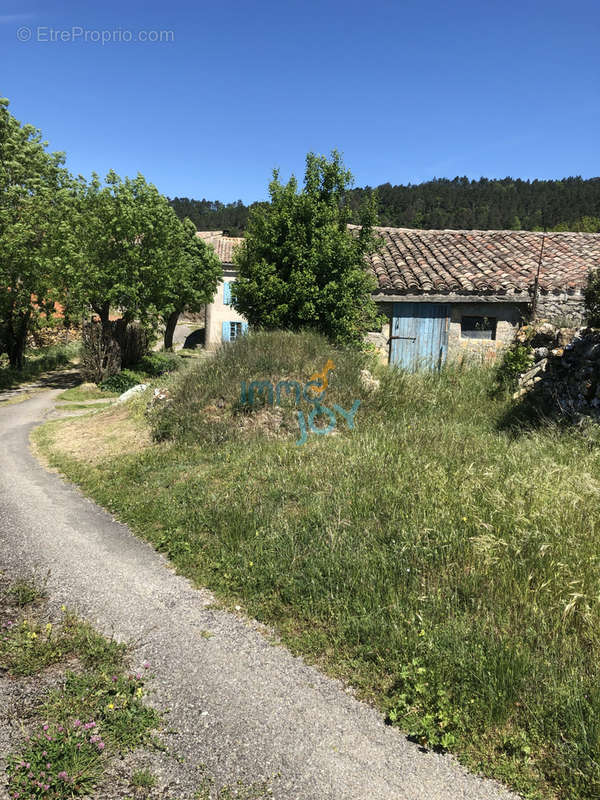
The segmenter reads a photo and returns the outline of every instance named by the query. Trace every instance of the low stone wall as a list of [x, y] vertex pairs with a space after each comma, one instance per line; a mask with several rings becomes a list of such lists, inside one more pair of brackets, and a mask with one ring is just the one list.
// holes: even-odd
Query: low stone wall
[[530, 348], [531, 365], [519, 378], [519, 387], [513, 395], [514, 399], [526, 398], [540, 407], [543, 411], [571, 417], [589, 416], [598, 419], [600, 415], [600, 330], [591, 328], [575, 328], [557, 327], [547, 321], [524, 327], [518, 334], [515, 346], [520, 345]]

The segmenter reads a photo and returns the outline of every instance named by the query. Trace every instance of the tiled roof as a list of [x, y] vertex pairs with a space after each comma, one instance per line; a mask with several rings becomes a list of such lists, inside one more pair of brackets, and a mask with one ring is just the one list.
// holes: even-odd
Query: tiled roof
[[369, 265], [378, 282], [379, 291], [398, 294], [428, 293], [435, 294], [498, 294], [515, 295], [531, 293], [540, 261], [539, 289], [543, 292], [564, 292], [580, 294], [586, 283], [589, 269], [600, 268], [600, 234], [572, 233], [548, 233], [521, 231], [422, 230], [378, 227], [376, 231], [383, 240], [382, 249], [369, 257]]
[[223, 264], [231, 264], [233, 260], [233, 249], [244, 239], [241, 237], [232, 237], [224, 236], [222, 231], [198, 231], [196, 235], [212, 246], [215, 250], [219, 258]]

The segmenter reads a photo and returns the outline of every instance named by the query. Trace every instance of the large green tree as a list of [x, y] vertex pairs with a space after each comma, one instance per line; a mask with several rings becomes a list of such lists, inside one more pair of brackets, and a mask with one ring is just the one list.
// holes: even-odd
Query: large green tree
[[28, 333], [43, 311], [53, 311], [65, 265], [73, 258], [76, 246], [72, 233], [73, 185], [71, 177], [64, 167], [64, 156], [60, 153], [49, 153], [40, 131], [28, 124], [22, 125], [8, 110], [9, 100], [0, 99], [0, 344], [7, 352], [11, 366], [19, 369], [23, 367], [25, 347]]
[[173, 344], [173, 336], [180, 314], [184, 311], [199, 312], [205, 304], [212, 300], [223, 274], [221, 262], [213, 248], [197, 236], [195, 224], [188, 219], [181, 223], [177, 220], [179, 231], [173, 238], [168, 269], [158, 274], [155, 283], [156, 293], [154, 301], [164, 326], [164, 347], [169, 350]]
[[[366, 269], [365, 256], [376, 249], [377, 241], [372, 229], [376, 221], [374, 197], [367, 197], [354, 221], [349, 206], [347, 193], [352, 184], [352, 175], [344, 166], [338, 152], [333, 150], [330, 158], [309, 153], [306, 158], [304, 185], [300, 190], [294, 176], [284, 186], [276, 169], [269, 187], [270, 203], [251, 210], [244, 241], [234, 255], [239, 274], [234, 286], [234, 306], [254, 327], [291, 329], [312, 328], [341, 343], [359, 343], [378, 317], [371, 297], [374, 281]], [[352, 220], [361, 226], [352, 230], [347, 226]]]
[[182, 226], [164, 196], [139, 173], [136, 178], [121, 178], [113, 171], [109, 171], [104, 184], [95, 173], [89, 183], [80, 177], [78, 191], [78, 220], [77, 231], [81, 257], [70, 265], [68, 280], [72, 302], [77, 305], [90, 308], [97, 314], [103, 326], [108, 329], [111, 310], [117, 312], [124, 321], [145, 320], [156, 313], [157, 284], [165, 277], [171, 261], [171, 248], [180, 246]]

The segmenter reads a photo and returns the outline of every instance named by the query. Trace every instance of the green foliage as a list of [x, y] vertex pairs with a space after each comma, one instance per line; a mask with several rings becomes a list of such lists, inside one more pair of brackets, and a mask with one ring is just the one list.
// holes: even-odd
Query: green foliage
[[[600, 231], [598, 212], [600, 205], [600, 181], [596, 178], [571, 177], [560, 180], [524, 180], [511, 178], [470, 180], [465, 177], [443, 178], [405, 186], [386, 183], [376, 187], [380, 225], [432, 229], [484, 229]], [[200, 230], [244, 229], [247, 225], [248, 216], [259, 203], [246, 206], [240, 201], [226, 205], [217, 201], [199, 201], [186, 198], [175, 198], [170, 202], [181, 220], [189, 216]], [[356, 188], [349, 191], [349, 201], [354, 211], [359, 208], [364, 196], [370, 189]]]
[[584, 292], [585, 307], [587, 312], [588, 322], [590, 326], [596, 327], [600, 326], [600, 270], [596, 269], [591, 272], [588, 279], [588, 283]]
[[182, 366], [182, 359], [176, 355], [171, 355], [166, 353], [152, 352], [143, 357], [135, 366], [136, 372], [141, 372], [152, 377], [157, 377], [169, 373], [177, 371]]
[[0, 350], [8, 353], [11, 367], [22, 370], [27, 335], [42, 312], [53, 310], [65, 267], [76, 250], [73, 234], [73, 189], [71, 177], [63, 166], [64, 156], [60, 153], [48, 153], [40, 131], [29, 125], [22, 125], [8, 111], [8, 100], [0, 98], [0, 253]]
[[393, 700], [388, 715], [390, 721], [406, 730], [409, 736], [422, 745], [431, 748], [449, 749], [456, 744], [458, 732], [462, 729], [462, 720], [459, 712], [451, 702], [449, 692], [435, 683], [436, 676], [434, 672], [428, 675], [428, 671], [416, 658], [411, 663], [402, 667], [397, 677], [399, 693]]
[[519, 376], [531, 366], [532, 360], [531, 348], [525, 344], [517, 343], [505, 351], [499, 364], [496, 369], [496, 385], [502, 390], [512, 390], [516, 387]]
[[257, 328], [298, 330], [309, 327], [324, 334], [331, 340], [348, 344], [361, 344], [365, 333], [376, 325], [377, 311], [370, 294], [375, 283], [364, 267], [364, 256], [377, 248], [372, 229], [376, 219], [373, 197], [365, 202], [357, 218], [362, 228], [352, 231], [347, 228], [352, 216], [347, 200], [347, 192], [352, 180], [351, 173], [345, 169], [339, 154], [334, 151], [330, 159], [308, 153], [303, 187], [300, 191], [293, 176], [286, 185], [281, 184], [276, 169], [269, 187], [270, 204], [253, 209], [249, 219], [245, 239], [235, 252], [234, 257], [239, 273], [234, 285], [234, 307], [247, 318], [250, 325]]
[[2, 356], [0, 356], [0, 389], [8, 389], [20, 385], [26, 381], [36, 379], [43, 373], [67, 366], [75, 359], [79, 352], [79, 344], [73, 343], [66, 345], [54, 345], [25, 352], [26, 358], [22, 369], [16, 369], [3, 362]]
[[173, 335], [179, 315], [185, 310], [194, 313], [199, 312], [205, 304], [212, 300], [223, 274], [221, 262], [213, 248], [196, 235], [196, 228], [190, 220], [186, 219], [173, 233], [169, 249], [170, 255], [169, 267], [155, 283], [154, 303], [159, 310], [160, 317], [165, 327], [164, 342], [165, 349], [171, 349], [173, 342]]
[[148, 770], [139, 770], [133, 773], [131, 781], [133, 786], [137, 788], [150, 788], [154, 787], [156, 783], [156, 779], [152, 773]]
[[125, 369], [107, 378], [99, 384], [102, 391], [116, 393], [120, 394], [137, 385], [142, 382], [141, 376], [133, 371]]

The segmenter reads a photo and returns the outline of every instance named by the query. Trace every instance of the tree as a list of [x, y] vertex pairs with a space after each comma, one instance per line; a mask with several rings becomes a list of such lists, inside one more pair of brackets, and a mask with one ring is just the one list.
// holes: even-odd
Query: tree
[[103, 185], [95, 172], [89, 184], [80, 176], [78, 188], [78, 220], [77, 231], [80, 248], [80, 259], [69, 268], [68, 282], [70, 286], [72, 303], [91, 308], [98, 316], [104, 328], [109, 327], [111, 309], [118, 311], [127, 323], [137, 318], [145, 320], [157, 310], [152, 306], [156, 283], [166, 271], [170, 260], [170, 249], [180, 234], [180, 225], [166, 198], [139, 173], [135, 179], [122, 179], [111, 169]]
[[179, 316], [185, 310], [198, 313], [202, 306], [212, 300], [223, 274], [221, 262], [212, 247], [196, 236], [196, 228], [192, 220], [186, 219], [183, 224], [176, 220], [179, 227], [178, 234], [173, 236], [173, 241], [168, 269], [160, 275], [156, 285], [156, 296], [154, 300], [164, 327], [164, 349], [171, 349], [173, 345], [173, 336]]
[[73, 185], [71, 176], [63, 166], [65, 156], [61, 153], [48, 153], [40, 131], [31, 125], [23, 125], [8, 112], [8, 100], [0, 99], [0, 341], [7, 353], [11, 367], [22, 369], [27, 335], [42, 312], [53, 313], [61, 269], [73, 256], [75, 245], [72, 235]]
[[234, 257], [239, 273], [234, 285], [234, 307], [247, 318], [252, 327], [298, 329], [305, 327], [316, 329], [337, 342], [360, 343], [379, 317], [371, 297], [374, 281], [366, 269], [365, 256], [376, 249], [377, 241], [372, 229], [376, 221], [374, 197], [368, 196], [360, 209], [357, 220], [361, 227], [348, 229], [351, 215], [347, 194], [353, 176], [345, 168], [338, 153], [334, 150], [330, 159], [311, 153], [307, 154], [304, 186], [300, 191], [294, 176], [284, 186], [279, 180], [279, 173], [275, 169], [269, 188], [270, 204], [252, 209], [243, 243], [236, 249]]

